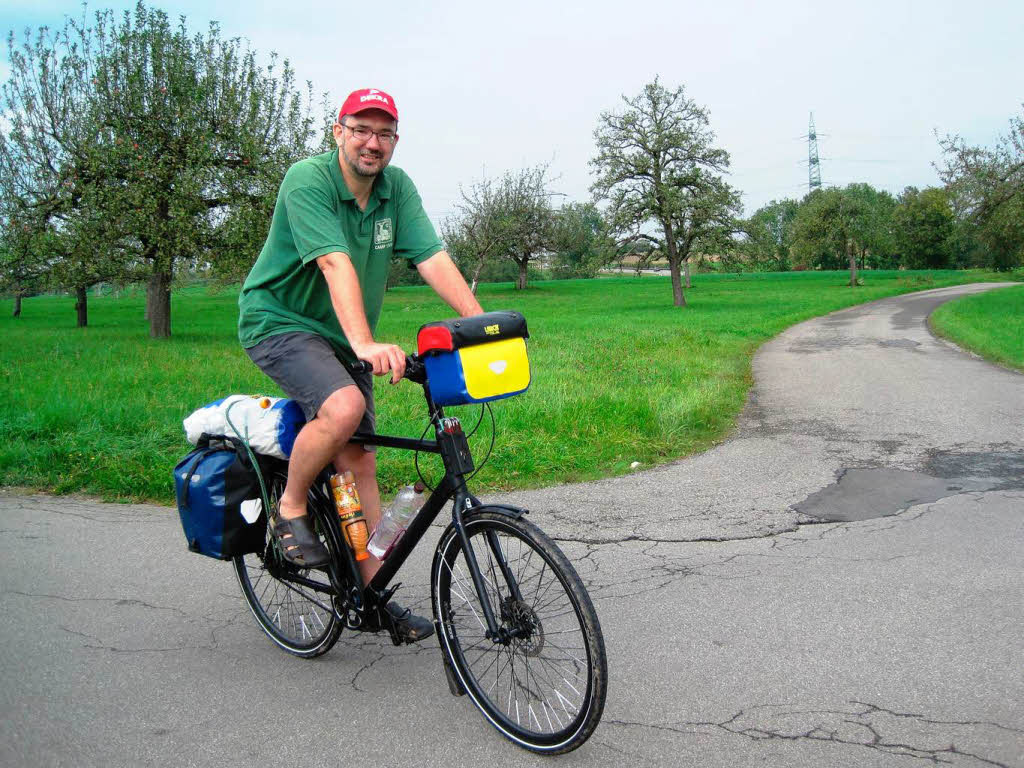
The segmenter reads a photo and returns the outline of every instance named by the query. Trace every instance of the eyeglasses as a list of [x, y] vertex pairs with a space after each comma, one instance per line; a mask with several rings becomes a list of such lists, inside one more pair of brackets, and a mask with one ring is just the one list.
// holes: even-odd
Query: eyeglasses
[[351, 131], [355, 139], [360, 142], [365, 142], [370, 140], [371, 136], [375, 135], [382, 144], [394, 144], [397, 139], [397, 134], [391, 130], [375, 131], [365, 126], [351, 126], [342, 124], [342, 127], [347, 128]]

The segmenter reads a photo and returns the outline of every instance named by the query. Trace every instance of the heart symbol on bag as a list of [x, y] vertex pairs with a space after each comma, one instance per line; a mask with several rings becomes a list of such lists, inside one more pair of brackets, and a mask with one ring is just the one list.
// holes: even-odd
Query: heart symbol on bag
[[496, 375], [500, 375], [506, 371], [507, 365], [507, 361], [503, 360], [497, 360], [488, 364], [488, 368]]

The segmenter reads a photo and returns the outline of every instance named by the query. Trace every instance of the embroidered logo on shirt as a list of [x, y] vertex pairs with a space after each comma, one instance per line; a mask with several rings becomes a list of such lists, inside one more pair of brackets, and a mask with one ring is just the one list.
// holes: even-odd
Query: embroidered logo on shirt
[[375, 221], [374, 229], [374, 249], [382, 249], [391, 247], [393, 240], [393, 227], [391, 218], [386, 218]]

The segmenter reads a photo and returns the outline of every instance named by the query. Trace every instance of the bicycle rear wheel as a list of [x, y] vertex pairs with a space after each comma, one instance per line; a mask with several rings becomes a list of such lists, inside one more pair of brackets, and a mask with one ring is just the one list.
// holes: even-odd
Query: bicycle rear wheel
[[[271, 534], [268, 527], [264, 548], [260, 552], [234, 558], [234, 568], [244, 597], [261, 628], [281, 648], [297, 656], [311, 658], [327, 652], [336, 642], [343, 628], [332, 607], [332, 590], [325, 570], [302, 568], [283, 559], [279, 542]], [[272, 510], [283, 491], [286, 480], [285, 476], [276, 472], [267, 476], [267, 491]], [[315, 505], [315, 499], [311, 493], [307, 509], [317, 530], [322, 531]], [[332, 536], [319, 535], [332, 556], [336, 558]]]
[[595, 610], [577, 573], [556, 545], [532, 523], [501, 514], [482, 512], [469, 515], [464, 521], [470, 545], [485, 582], [486, 599], [507, 637], [501, 642], [486, 638], [486, 620], [459, 537], [451, 525], [439, 541], [432, 572], [432, 602], [440, 624], [439, 641], [459, 681], [484, 716], [507, 738], [532, 751], [550, 754], [569, 752], [584, 743], [594, 731], [603, 711], [607, 685], [607, 665], [603, 637]]

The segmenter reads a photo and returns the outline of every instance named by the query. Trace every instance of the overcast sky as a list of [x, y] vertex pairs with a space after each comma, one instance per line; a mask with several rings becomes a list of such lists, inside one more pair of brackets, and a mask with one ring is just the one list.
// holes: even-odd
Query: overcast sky
[[[594, 129], [601, 111], [620, 109], [622, 94], [634, 95], [658, 74], [666, 87], [684, 84], [689, 97], [708, 108], [718, 144], [732, 155], [731, 183], [742, 191], [746, 213], [773, 199], [802, 196], [807, 190], [807, 128], [813, 110], [819, 136], [822, 181], [833, 186], [863, 181], [897, 194], [907, 185], [923, 186], [939, 182], [932, 164], [941, 157], [935, 134], [958, 133], [975, 144], [992, 145], [1024, 101], [1024, 1], [876, 2], [654, 2], [639, 0], [576, 2], [414, 2], [402, 0], [339, 3], [178, 0], [153, 4], [175, 17], [183, 14], [196, 32], [219, 20], [224, 35], [245, 37], [263, 55], [272, 50], [291, 61], [301, 82], [308, 79], [338, 105], [353, 88], [378, 87], [393, 94], [399, 110], [401, 139], [393, 162], [411, 174], [434, 220], [451, 213], [463, 184], [528, 165], [550, 162], [555, 190], [574, 200], [588, 199]], [[80, 4], [50, 0], [0, 2], [0, 26], [5, 30], [62, 25], [65, 14], [80, 14]], [[130, 8], [133, 2], [90, 3], [90, 8]], [[8, 72], [4, 50], [0, 78]]]

